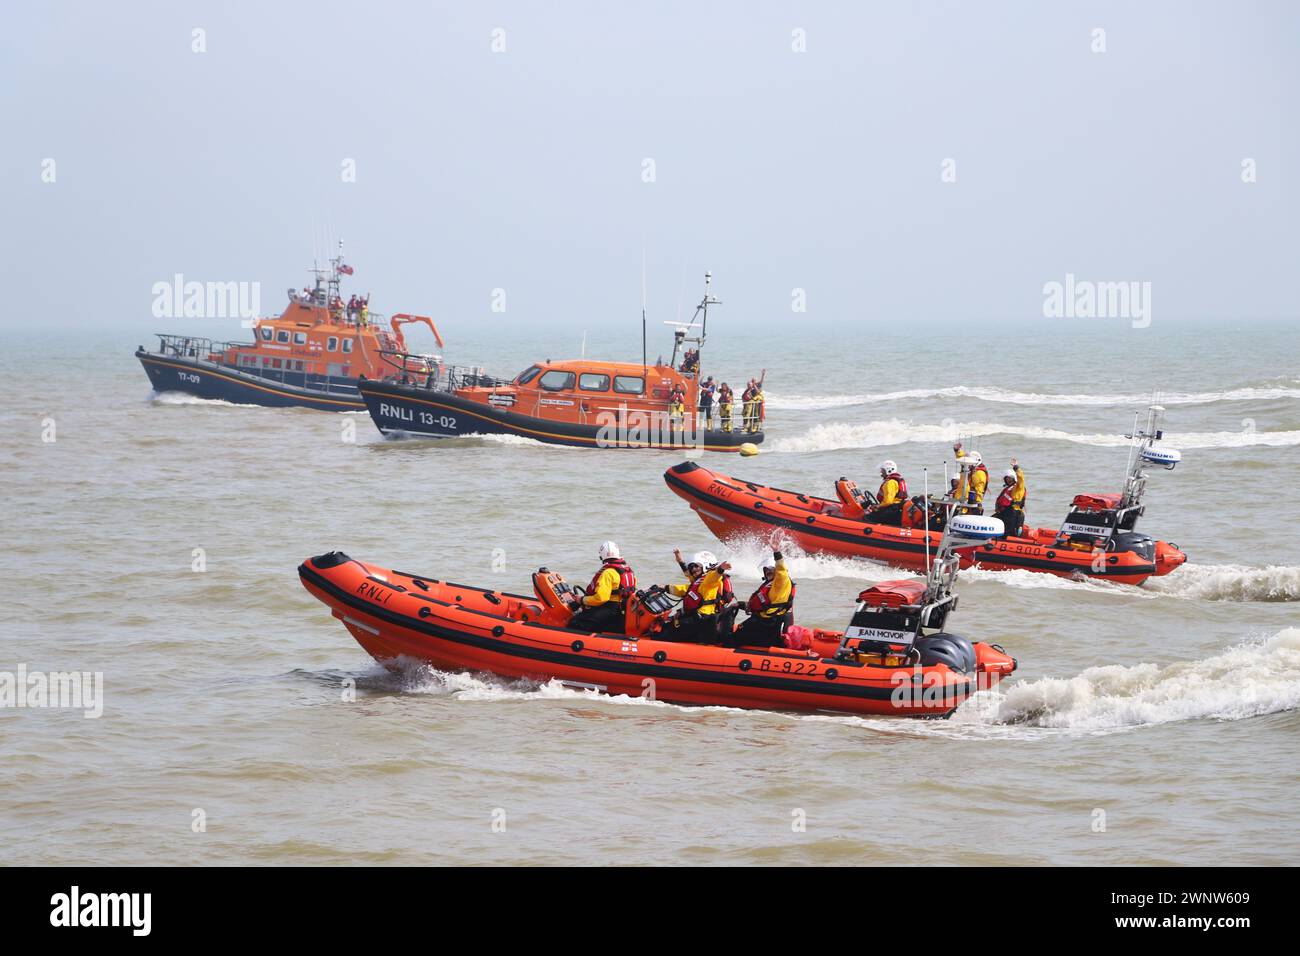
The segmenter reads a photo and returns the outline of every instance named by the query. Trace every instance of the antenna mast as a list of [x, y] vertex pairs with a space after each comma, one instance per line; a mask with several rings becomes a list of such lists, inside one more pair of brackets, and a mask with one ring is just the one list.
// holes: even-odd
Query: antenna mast
[[647, 374], [648, 368], [647, 343], [647, 316], [646, 263], [645, 250], [643, 246], [642, 269], [642, 308], [641, 312], [642, 324], [643, 366], [643, 376]]

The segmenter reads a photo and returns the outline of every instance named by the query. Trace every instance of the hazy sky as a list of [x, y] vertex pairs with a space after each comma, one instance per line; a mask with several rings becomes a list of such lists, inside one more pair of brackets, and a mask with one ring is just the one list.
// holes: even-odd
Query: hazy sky
[[[377, 309], [423, 311], [442, 320], [587, 327], [637, 320], [645, 249], [652, 322], [698, 299], [701, 272], [711, 268], [731, 322], [838, 321], [880, 331], [934, 321], [1041, 317], [1044, 283], [1065, 278], [1151, 281], [1154, 319], [1296, 317], [1300, 4], [1205, 2], [783, 3], [119, 3], [11, 4], [1, 38], [0, 265], [6, 329], [27, 319], [153, 329], [151, 285], [178, 272], [193, 280], [262, 282], [264, 306], [275, 311], [329, 237], [344, 237], [360, 288], [374, 291]], [[792, 289], [806, 289], [807, 313], [791, 313]], [[506, 314], [490, 311], [494, 288], [506, 289]], [[1254, 159], [1257, 182], [1242, 183], [1242, 160]], [[956, 182], [941, 181], [945, 159], [955, 160]], [[54, 159], [55, 182], [42, 182], [44, 160]], [[356, 182], [343, 182], [343, 163], [355, 160]], [[195, 28], [203, 30], [206, 52], [193, 52]]]

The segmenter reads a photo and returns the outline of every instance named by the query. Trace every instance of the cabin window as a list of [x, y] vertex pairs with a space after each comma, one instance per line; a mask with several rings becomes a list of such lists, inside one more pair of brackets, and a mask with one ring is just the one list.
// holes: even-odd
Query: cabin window
[[338, 338], [333, 336], [328, 338], [327, 347], [328, 351], [337, 351], [338, 347]]
[[302, 332], [296, 332], [294, 335], [294, 343], [298, 345], [304, 345], [307, 341], [306, 333]]
[[273, 331], [271, 328], [262, 328], [261, 331], [261, 336], [264, 341], [269, 341], [272, 339]]
[[345, 353], [350, 353], [353, 349], [353, 339], [347, 338], [342, 340], [342, 351]]
[[278, 358], [272, 359], [272, 367], [278, 369], [282, 367], [281, 360]]
[[536, 377], [541, 370], [539, 366], [534, 365], [523, 372], [516, 378], [516, 383], [520, 385], [526, 384]]
[[538, 381], [539, 386], [543, 389], [550, 391], [559, 391], [572, 389], [576, 378], [575, 373], [553, 369], [543, 374]]
[[289, 343], [289, 333], [285, 330], [281, 330], [277, 332], [276, 337], [277, 342], [282, 343]]
[[608, 391], [610, 383], [610, 378], [608, 375], [596, 373], [582, 373], [579, 378], [579, 385], [580, 389], [590, 391]]
[[645, 383], [644, 378], [635, 376], [621, 376], [614, 377], [614, 391], [618, 393], [639, 395], [644, 393], [645, 387]]

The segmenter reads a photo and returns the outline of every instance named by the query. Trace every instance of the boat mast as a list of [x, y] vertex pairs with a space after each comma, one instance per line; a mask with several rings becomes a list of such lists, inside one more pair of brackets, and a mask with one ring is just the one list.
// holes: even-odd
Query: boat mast
[[[667, 321], [663, 323], [675, 327], [673, 351], [671, 365], [676, 366], [678, 350], [687, 342], [697, 344], [697, 351], [702, 349], [706, 336], [707, 328], [707, 315], [709, 305], [719, 305], [723, 303], [711, 294], [711, 272], [705, 271], [705, 290], [703, 298], [697, 306], [691, 322]], [[700, 328], [700, 334], [696, 337], [687, 337], [687, 329]]]
[[641, 312], [642, 324], [643, 370], [643, 379], [648, 373], [647, 338], [647, 300], [646, 277], [646, 262], [645, 251], [643, 247], [642, 268], [642, 308]]

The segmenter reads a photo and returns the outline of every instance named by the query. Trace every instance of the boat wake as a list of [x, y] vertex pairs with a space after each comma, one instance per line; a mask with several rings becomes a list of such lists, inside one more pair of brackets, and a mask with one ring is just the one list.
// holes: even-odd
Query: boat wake
[[[1100, 447], [1125, 447], [1131, 440], [1119, 434], [1076, 434], [1057, 429], [978, 422], [933, 424], [918, 424], [892, 419], [861, 424], [842, 422], [815, 425], [802, 434], [770, 441], [766, 447], [773, 453], [810, 453], [845, 449], [870, 448], [917, 442], [946, 444], [958, 437], [973, 438], [995, 435], [1009, 435], [1029, 439], [1060, 441]], [[1181, 449], [1216, 448], [1235, 448], [1251, 446], [1269, 446], [1276, 447], [1300, 445], [1300, 431], [1261, 432], [1249, 427], [1239, 431], [1166, 433], [1165, 441]]]
[[622, 695], [612, 696], [554, 679], [542, 682], [523, 679], [513, 680], [486, 673], [445, 672], [419, 660], [403, 658], [395, 671], [376, 664], [357, 680], [357, 686], [371, 691], [423, 695], [446, 698], [469, 702], [497, 702], [553, 700], [581, 703], [598, 703], [625, 706], [675, 709], [692, 712], [724, 711], [737, 712], [735, 708], [716, 706], [694, 706], [686, 708], [647, 697]]
[[1300, 628], [1289, 628], [1263, 641], [1239, 645], [1202, 660], [1160, 665], [1147, 663], [1093, 667], [1072, 678], [1046, 678], [1013, 685], [979, 695], [989, 700], [972, 699], [970, 711], [958, 711], [956, 719], [1091, 733], [1100, 733], [1195, 719], [1237, 720], [1300, 708]]
[[167, 391], [165, 392], [151, 392], [147, 401], [153, 404], [167, 406], [182, 406], [195, 405], [252, 408], [263, 407], [252, 403], [236, 403], [221, 399], [214, 399], [204, 398], [178, 391]]
[[1288, 628], [1265, 640], [1238, 645], [1205, 659], [1164, 665], [1148, 664], [1094, 666], [1071, 678], [1044, 678], [1018, 683], [1011, 681], [973, 696], [949, 720], [920, 722], [830, 715], [807, 715], [795, 719], [842, 723], [884, 733], [924, 737], [934, 736], [962, 739], [1027, 739], [1069, 734], [1102, 735], [1192, 720], [1232, 721], [1300, 709], [1300, 628]]
[[[910, 399], [951, 398], [972, 399], [994, 403], [1022, 405], [1075, 406], [1112, 406], [1127, 405], [1144, 406], [1151, 401], [1151, 394], [1060, 394], [1023, 392], [987, 386], [954, 386], [945, 388], [911, 389], [879, 393], [828, 395], [808, 395], [769, 393], [766, 398], [768, 406], [774, 409], [820, 410]], [[1160, 393], [1159, 400], [1163, 405], [1206, 404], [1224, 401], [1263, 401], [1287, 398], [1300, 398], [1300, 381], [1292, 380], [1289, 384], [1270, 386], [1249, 386], [1217, 391], [1185, 393]]]
[[[1300, 628], [1288, 628], [1269, 638], [1237, 645], [1205, 659], [1164, 664], [1105, 665], [1086, 669], [1074, 677], [1011, 682], [975, 695], [948, 721], [919, 721], [823, 714], [805, 715], [779, 714], [791, 720], [838, 723], [899, 735], [978, 739], [1039, 737], [1066, 734], [1102, 735], [1192, 720], [1233, 721], [1300, 709]], [[376, 665], [359, 678], [357, 685], [371, 691], [428, 695], [466, 701], [491, 702], [552, 700], [665, 709], [682, 713], [722, 712], [745, 713], [728, 707], [683, 707], [642, 697], [608, 696], [553, 680], [542, 683], [442, 671], [411, 659], [393, 673]]]
[[1180, 598], [1232, 602], [1287, 602], [1300, 601], [1300, 567], [1276, 566], [1254, 567], [1238, 565], [1201, 565], [1187, 564], [1164, 576], [1151, 578], [1142, 586], [1144, 591]]
[[[1180, 599], [1231, 602], [1300, 602], [1300, 566], [1193, 565], [1189, 563], [1165, 576], [1149, 578], [1141, 587], [1085, 577], [1073, 578], [1023, 569], [987, 570], [979, 567], [963, 569], [959, 579], [965, 583], [992, 583], [1016, 589], [1081, 591], [1139, 600], [1171, 597]], [[868, 584], [910, 575], [909, 571], [862, 559], [805, 553], [792, 544], [784, 549], [792, 576], [797, 580], [847, 579]], [[771, 553], [764, 542], [751, 538], [728, 543], [725, 557], [732, 563], [732, 576], [742, 581], [758, 581], [761, 563]]]

